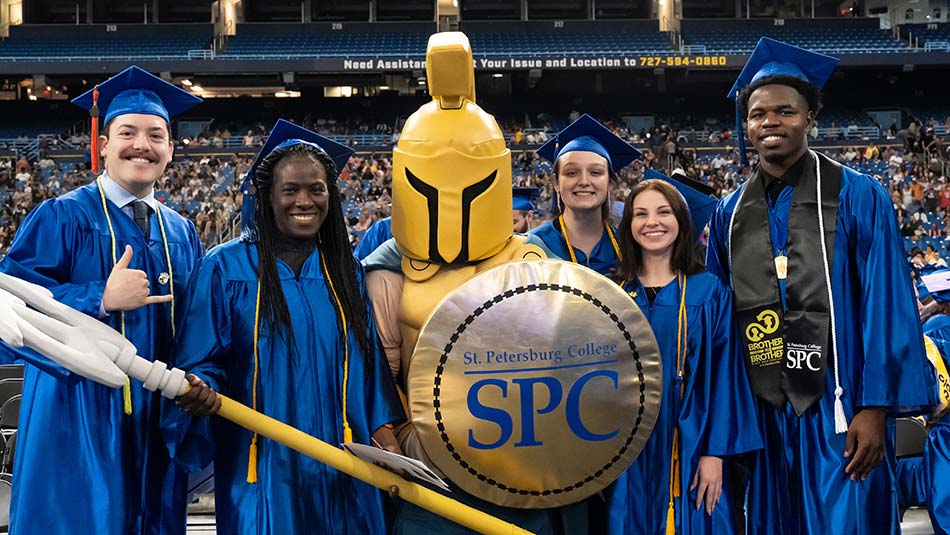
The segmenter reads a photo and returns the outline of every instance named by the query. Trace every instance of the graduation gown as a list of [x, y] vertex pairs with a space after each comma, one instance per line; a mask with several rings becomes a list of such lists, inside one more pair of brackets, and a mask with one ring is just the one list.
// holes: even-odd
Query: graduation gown
[[367, 257], [380, 245], [393, 237], [391, 227], [392, 224], [391, 217], [386, 217], [373, 224], [363, 235], [359, 243], [354, 251], [354, 256], [361, 261]]
[[[572, 247], [578, 263], [609, 277], [619, 261], [615, 249], [605, 228], [600, 240], [592, 250], [590, 256], [576, 247]], [[528, 234], [536, 236], [541, 239], [553, 256], [562, 260], [571, 261], [571, 256], [566, 242], [560, 230], [554, 225], [554, 221], [549, 221], [540, 226], [530, 230]]]
[[[251, 432], [219, 417], [193, 419], [181, 411], [177, 418], [167, 420], [175, 460], [192, 470], [198, 470], [214, 459], [217, 527], [219, 533], [278, 535], [295, 533], [344, 534], [378, 534], [386, 531], [379, 491], [319, 462], [262, 437], [258, 438], [257, 484], [247, 484]], [[315, 250], [303, 265], [299, 277], [283, 262], [278, 260], [278, 270], [294, 331], [296, 354], [291, 353], [283, 336], [273, 336], [262, 322], [258, 344], [259, 366], [257, 410], [335, 446], [343, 441], [342, 416], [343, 344], [338, 331], [337, 313], [320, 266], [319, 253]], [[175, 365], [206, 380], [212, 388], [251, 407], [253, 387], [257, 248], [254, 244], [237, 238], [210, 251], [197, 268], [190, 284], [177, 343]], [[349, 380], [347, 411], [355, 442], [369, 444], [371, 432], [385, 424], [405, 419], [386, 360], [378, 344], [372, 312], [364, 293], [370, 338], [378, 350], [364, 358], [352, 332], [349, 336]]]
[[[173, 407], [158, 394], [145, 390], [139, 381], [131, 380], [132, 415], [124, 415], [123, 389], [112, 389], [75, 376], [65, 382], [34, 367], [26, 357], [10, 517], [10, 533], [76, 534], [81, 533], [185, 533], [186, 476], [181, 470], [169, 469], [169, 456], [160, 433], [160, 410]], [[98, 317], [102, 295], [113, 266], [110, 233], [97, 184], [92, 183], [36, 207], [23, 222], [0, 269], [4, 272], [49, 288], [56, 299], [90, 316]], [[167, 272], [165, 249], [157, 217], [153, 212], [147, 241], [132, 219], [107, 200], [119, 257], [128, 243], [135, 253], [128, 268], [141, 270], [147, 273], [152, 295], [169, 294], [169, 287], [158, 282], [161, 273]], [[148, 306], [125, 313], [125, 334], [145, 359], [167, 361], [173, 343], [169, 303]], [[181, 300], [190, 272], [203, 251], [193, 224], [159, 203], [165, 227], [174, 280], [176, 301]], [[112, 313], [105, 321], [117, 331], [121, 331], [121, 313]]]
[[[662, 535], [666, 533], [667, 515], [670, 492], [670, 465], [674, 427], [679, 429], [681, 474], [677, 483], [681, 497], [675, 499], [676, 532], [682, 534], [735, 533], [735, 528], [728, 487], [724, 483], [722, 497], [711, 516], [706, 514], [705, 507], [697, 511], [694, 505], [697, 492], [688, 490], [701, 456], [729, 456], [761, 448], [761, 438], [756, 424], [753, 396], [734, 334], [731, 291], [709, 273], [701, 273], [686, 278], [687, 342], [684, 396], [680, 399], [681, 380], [677, 377], [677, 332], [680, 292], [676, 279], [665, 286], [650, 305], [641, 283], [635, 282], [625, 285], [650, 323], [658, 342], [663, 366], [663, 388], [660, 412], [651, 436], [633, 465], [621, 475], [608, 492], [609, 514], [609, 534], [614, 535]], [[724, 482], [728, 477], [728, 464], [724, 464]]]
[[[897, 462], [897, 488], [901, 508], [917, 505], [927, 505], [933, 529], [936, 535], [950, 535], [950, 457], [950, 415], [946, 415], [930, 425], [922, 456], [900, 458]], [[929, 321], [924, 324], [924, 333], [930, 337], [938, 349], [945, 366], [950, 365], [950, 340], [935, 337], [935, 332], [927, 329]], [[933, 322], [938, 331], [946, 326], [940, 322]], [[936, 318], [947, 318], [942, 315]]]
[[[842, 167], [831, 277], [844, 411], [849, 423], [861, 407], [883, 407], [892, 415], [924, 410], [930, 403], [930, 377], [898, 223], [887, 191], [873, 178]], [[833, 359], [829, 355], [827, 366], [825, 395], [799, 418], [789, 403], [783, 410], [757, 399], [759, 419], [764, 438], [764, 449], [756, 457], [748, 498], [748, 534], [792, 535], [821, 534], [889, 534], [899, 532], [898, 508], [892, 487], [894, 476], [893, 425], [888, 425], [885, 461], [862, 482], [853, 482], [844, 471], [850, 460], [844, 457], [846, 434], [836, 434], [833, 414], [835, 379]], [[712, 218], [706, 268], [728, 285], [731, 281], [727, 244], [731, 217], [744, 186], [721, 200]], [[787, 241], [793, 187], [786, 186], [768, 212], [773, 253], [777, 255]], [[780, 281], [781, 296], [784, 304], [785, 281]]]
[[922, 459], [923, 463], [922, 481], [927, 493], [926, 502], [932, 525], [936, 535], [950, 535], [950, 478], [950, 416], [946, 416], [935, 424], [929, 432]]

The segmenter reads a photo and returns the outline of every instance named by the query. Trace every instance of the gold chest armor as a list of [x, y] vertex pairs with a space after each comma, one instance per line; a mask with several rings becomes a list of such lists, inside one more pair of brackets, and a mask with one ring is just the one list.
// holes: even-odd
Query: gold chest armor
[[499, 253], [478, 263], [455, 266], [422, 262], [404, 257], [402, 264], [404, 280], [398, 314], [399, 327], [402, 338], [401, 367], [403, 378], [407, 377], [412, 355], [419, 333], [429, 316], [449, 291], [454, 289], [476, 275], [494, 267], [510, 261], [520, 260], [545, 259], [547, 255], [538, 246], [526, 243], [525, 236], [514, 236]]

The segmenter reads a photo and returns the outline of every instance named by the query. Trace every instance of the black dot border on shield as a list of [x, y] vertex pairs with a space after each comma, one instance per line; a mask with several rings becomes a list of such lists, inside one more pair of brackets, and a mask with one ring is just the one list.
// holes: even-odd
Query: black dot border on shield
[[[645, 386], [643, 368], [637, 348], [632, 336], [618, 317], [606, 304], [583, 290], [564, 285], [542, 283], [522, 286], [508, 290], [486, 301], [472, 312], [457, 328], [450, 338], [441, 355], [434, 379], [433, 404], [437, 426], [441, 438], [453, 458], [463, 468], [478, 479], [509, 493], [530, 496], [545, 496], [562, 494], [579, 489], [598, 478], [620, 460], [636, 436], [645, 410]], [[514, 488], [497, 481], [479, 472], [462, 458], [447, 436], [442, 416], [440, 398], [440, 387], [445, 365], [449, 354], [463, 332], [473, 323], [476, 318], [493, 306], [511, 297], [531, 291], [548, 291], [548, 290], [564, 292], [581, 297], [603, 311], [619, 329], [631, 349], [636, 367], [640, 388], [639, 396], [640, 400], [636, 421], [626, 441], [610, 461], [591, 475], [573, 484], [556, 489], [548, 489], [541, 491]]]

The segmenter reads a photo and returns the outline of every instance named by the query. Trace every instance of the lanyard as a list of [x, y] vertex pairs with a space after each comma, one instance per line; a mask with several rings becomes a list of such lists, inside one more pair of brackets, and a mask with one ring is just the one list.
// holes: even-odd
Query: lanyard
[[[173, 270], [164, 223], [164, 219], [160, 209], [156, 211], [164, 249], [168, 273], [169, 293], [172, 297], [170, 304], [170, 316], [172, 336], [175, 337], [175, 318]], [[97, 185], [100, 195], [102, 209], [109, 229], [113, 268], [117, 263], [118, 259], [116, 239], [114, 229], [109, 212], [106, 198], [100, 176], [97, 180]], [[129, 416], [132, 412], [130, 381], [126, 377], [126, 383], [123, 389], [124, 413]], [[124, 311], [120, 311], [120, 330], [123, 336], [126, 336], [125, 315]]]

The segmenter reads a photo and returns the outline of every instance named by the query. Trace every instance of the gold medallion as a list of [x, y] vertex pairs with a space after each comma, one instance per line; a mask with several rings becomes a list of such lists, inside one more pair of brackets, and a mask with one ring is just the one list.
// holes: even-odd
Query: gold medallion
[[778, 280], [784, 280], [787, 278], [788, 264], [788, 257], [784, 255], [779, 255], [774, 258], [776, 273]]
[[427, 456], [440, 471], [465, 491], [497, 505], [520, 508], [550, 508], [577, 502], [604, 489], [631, 465], [648, 439], [658, 413], [662, 383], [660, 355], [650, 325], [627, 293], [608, 279], [584, 267], [567, 262], [544, 260], [509, 262], [478, 275], [449, 293], [426, 321], [413, 354], [408, 378], [412, 421]]
[[157, 281], [158, 281], [159, 285], [164, 285], [168, 284], [170, 277], [168, 273], [166, 272], [162, 272], [158, 277]]

